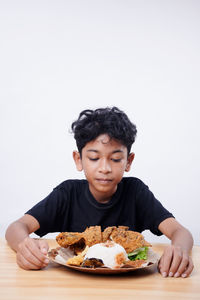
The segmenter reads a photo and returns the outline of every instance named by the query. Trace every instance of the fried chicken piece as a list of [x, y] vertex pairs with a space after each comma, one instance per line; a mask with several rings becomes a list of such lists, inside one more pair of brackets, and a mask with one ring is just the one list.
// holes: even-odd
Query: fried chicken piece
[[66, 247], [65, 248], [74, 244], [78, 243], [82, 238], [82, 233], [74, 232], [61, 232], [56, 238], [57, 243], [62, 247]]
[[127, 253], [130, 253], [134, 251], [135, 249], [147, 246], [148, 247], [152, 245], [147, 242], [146, 242], [142, 234], [140, 233], [128, 230], [124, 230], [123, 228], [115, 228], [111, 234], [110, 238], [116, 243], [120, 244], [125, 249]]
[[117, 228], [116, 226], [113, 226], [109, 227], [105, 228], [105, 229], [102, 234], [102, 242], [104, 243], [108, 240], [109, 240], [111, 235], [113, 231], [113, 230]]
[[130, 228], [127, 226], [121, 226], [115, 227], [117, 226], [111, 226], [113, 227], [108, 227], [104, 230], [102, 234], [103, 238], [103, 242], [105, 242], [109, 239], [110, 239], [124, 247], [127, 253], [129, 253], [135, 250], [135, 249], [147, 246], [151, 246], [150, 244], [145, 241], [143, 235], [137, 232], [132, 231], [128, 230]]
[[120, 229], [128, 230], [130, 228], [127, 226], [118, 226], [119, 230]]
[[87, 228], [86, 229], [82, 234], [83, 237], [85, 241], [86, 245], [90, 246], [89, 247], [95, 244], [103, 242], [102, 241], [102, 237], [101, 226], [89, 226], [91, 227]]
[[118, 229], [116, 226], [113, 226], [109, 227], [105, 228], [105, 229], [102, 234], [103, 238], [103, 242], [105, 242], [110, 239], [111, 239], [112, 232], [115, 230], [122, 232], [120, 231], [126, 231], [130, 228], [127, 226], [118, 226]]
[[56, 238], [57, 243], [62, 247], [64, 247], [65, 248], [73, 245], [73, 247], [83, 249], [85, 245], [91, 246], [95, 244], [103, 242], [102, 241], [102, 236], [101, 227], [99, 226], [90, 226], [88, 229], [87, 227], [85, 231], [81, 233], [77, 232], [61, 232]]
[[69, 246], [69, 247], [75, 254], [79, 254], [84, 250], [86, 246], [85, 239], [83, 238], [81, 238], [78, 242]]

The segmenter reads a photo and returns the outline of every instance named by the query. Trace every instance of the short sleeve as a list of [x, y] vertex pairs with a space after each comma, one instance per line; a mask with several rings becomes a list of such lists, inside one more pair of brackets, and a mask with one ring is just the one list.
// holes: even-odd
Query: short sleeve
[[147, 229], [150, 230], [153, 234], [158, 235], [158, 236], [163, 234], [158, 229], [159, 224], [166, 219], [172, 217], [174, 217], [172, 213], [171, 213], [165, 208], [163, 206], [155, 197], [153, 193], [149, 190], [148, 186], [141, 182], [140, 187], [138, 191], [136, 199], [137, 215], [137, 223], [139, 224], [141, 232]]
[[38, 203], [33, 207], [25, 213], [31, 215], [37, 219], [40, 225], [40, 227], [35, 233], [41, 237], [50, 232], [59, 232], [62, 230], [63, 222], [63, 214], [66, 214], [65, 215], [64, 219], [66, 223], [68, 219], [69, 207], [69, 202], [66, 195], [66, 191], [63, 188], [57, 187], [44, 199]]

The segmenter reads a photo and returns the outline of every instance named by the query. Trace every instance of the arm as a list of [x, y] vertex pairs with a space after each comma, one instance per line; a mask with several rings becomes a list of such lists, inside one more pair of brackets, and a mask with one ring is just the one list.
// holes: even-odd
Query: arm
[[47, 242], [40, 240], [36, 240], [29, 237], [29, 234], [35, 231], [40, 228], [38, 221], [32, 216], [27, 214], [22, 217], [18, 220], [12, 223], [7, 229], [5, 237], [6, 237], [8, 243], [12, 249], [16, 251], [16, 257], [18, 265], [24, 269], [39, 269], [46, 266], [48, 264], [48, 260], [46, 256], [48, 250], [48, 246]]
[[164, 252], [160, 260], [159, 265], [159, 269], [161, 273], [164, 277], [168, 276], [173, 277], [171, 276], [178, 277], [180, 276], [184, 277], [188, 277], [193, 269], [193, 263], [191, 258], [189, 254], [193, 246], [193, 239], [191, 233], [173, 218], [169, 218], [160, 223], [158, 228], [161, 232], [171, 240], [171, 246], [167, 247]]

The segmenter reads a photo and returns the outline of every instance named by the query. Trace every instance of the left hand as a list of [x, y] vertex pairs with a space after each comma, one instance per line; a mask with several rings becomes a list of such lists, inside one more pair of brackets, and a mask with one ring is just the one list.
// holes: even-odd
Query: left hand
[[187, 251], [178, 246], [171, 245], [167, 247], [166, 247], [163, 254], [160, 259], [158, 265], [159, 272], [160, 272], [163, 277], [168, 277], [166, 276], [173, 277], [184, 277], [182, 278], [188, 277], [191, 273], [194, 267], [192, 260]]

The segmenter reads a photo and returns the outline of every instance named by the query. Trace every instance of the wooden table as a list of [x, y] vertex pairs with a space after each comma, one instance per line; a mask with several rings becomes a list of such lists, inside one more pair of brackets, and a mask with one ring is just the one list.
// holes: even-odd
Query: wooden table
[[[125, 300], [129, 299], [144, 300], [157, 300], [178, 299], [185, 300], [200, 299], [200, 246], [195, 246], [192, 253], [193, 260], [195, 265], [195, 269], [189, 278], [163, 278], [157, 271], [157, 267], [150, 270], [138, 270], [133, 272], [120, 275], [94, 275], [71, 270], [61, 265], [54, 263], [50, 263], [45, 269], [37, 271], [26, 271], [18, 267], [15, 260], [15, 253], [10, 249], [5, 240], [1, 239], [0, 242], [0, 300], [35, 300], [46, 299], [50, 300], [75, 299], [82, 299], [86, 300], [95, 299], [118, 299]], [[163, 252], [164, 244], [154, 244], [153, 249], [160, 254]], [[52, 240], [48, 240], [50, 248], [54, 248], [58, 245]]]

